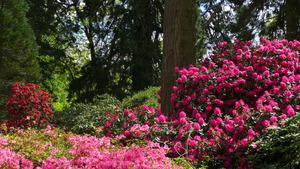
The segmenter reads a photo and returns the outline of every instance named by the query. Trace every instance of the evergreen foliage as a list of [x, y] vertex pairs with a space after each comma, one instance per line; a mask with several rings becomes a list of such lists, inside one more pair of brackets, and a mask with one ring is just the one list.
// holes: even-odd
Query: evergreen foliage
[[4, 111], [6, 99], [9, 95], [10, 87], [16, 82], [25, 82], [23, 83], [35, 82], [40, 78], [39, 70], [39, 66], [37, 60], [38, 53], [34, 35], [32, 30], [26, 19], [27, 4], [22, 0], [0, 0], [0, 69], [0, 114], [4, 115], [5, 109]]

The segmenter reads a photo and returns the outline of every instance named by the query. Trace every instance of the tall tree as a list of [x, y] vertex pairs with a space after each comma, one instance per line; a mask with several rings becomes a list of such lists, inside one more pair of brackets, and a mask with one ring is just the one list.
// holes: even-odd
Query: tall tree
[[130, 4], [131, 4], [132, 8], [130, 11], [132, 17], [130, 18], [134, 22], [130, 26], [130, 34], [133, 44], [129, 47], [131, 51], [132, 55], [131, 66], [132, 88], [133, 91], [139, 91], [144, 89], [152, 85], [158, 85], [158, 81], [156, 74], [154, 65], [160, 62], [161, 57], [161, 53], [159, 39], [159, 35], [162, 31], [159, 15], [160, 15], [159, 11], [156, 5], [161, 2], [158, 0], [132, 0]]
[[108, 58], [109, 46], [109, 42], [111, 38], [110, 29], [113, 25], [114, 21], [109, 20], [108, 17], [109, 12], [113, 10], [114, 5], [114, 1], [110, 0], [105, 1], [89, 0], [73, 0], [68, 2], [69, 8], [74, 18], [74, 22], [70, 24], [72, 24], [79, 28], [79, 32], [78, 32], [81, 36], [77, 39], [77, 43], [84, 43], [84, 46], [81, 46], [88, 50], [90, 60], [83, 66], [80, 72], [81, 76], [77, 78], [73, 79], [70, 85], [70, 91], [71, 97], [75, 97], [77, 102], [87, 102], [92, 101], [94, 97], [98, 95], [103, 94], [108, 87], [110, 83], [110, 79], [113, 79], [111, 71], [111, 63], [113, 62], [113, 58]]
[[155, 85], [159, 85], [159, 65], [161, 61], [161, 45], [160, 34], [162, 34], [162, 26], [161, 21], [163, 6], [161, 0], [147, 0], [143, 1], [139, 0], [130, 0], [122, 4], [123, 11], [116, 10], [124, 15], [119, 18], [117, 29], [114, 29], [115, 35], [112, 41], [114, 51], [110, 54], [119, 55], [120, 60], [124, 64], [120, 67], [126, 67], [123, 71], [127, 71], [132, 82], [131, 89], [134, 92], [141, 90], [149, 86]]
[[29, 8], [28, 12], [26, 14], [28, 20], [31, 25], [35, 35], [39, 51], [39, 55], [38, 59], [41, 70], [42, 80], [40, 83], [43, 87], [43, 89], [52, 94], [54, 99], [54, 108], [58, 107], [55, 105], [60, 105], [68, 103], [68, 90], [70, 81], [78, 76], [78, 71], [80, 67], [76, 62], [77, 58], [80, 62], [84, 59], [81, 59], [82, 53], [80, 46], [75, 43], [77, 39], [76, 35], [78, 35], [78, 28], [74, 23], [74, 19], [72, 16], [72, 10], [70, 10], [69, 0], [26, 0], [28, 4]]
[[8, 96], [10, 89], [13, 83], [18, 82], [31, 83], [35, 83], [40, 78], [38, 62], [37, 61], [38, 52], [33, 31], [28, 23], [26, 18], [27, 4], [22, 0], [0, 0], [0, 111], [4, 112], [5, 102]]
[[76, 12], [77, 23], [82, 31], [90, 51], [91, 59], [89, 63], [84, 66], [81, 72], [82, 76], [74, 80], [71, 84], [71, 92], [81, 101], [90, 101], [94, 97], [100, 94], [109, 93], [121, 98], [128, 94], [129, 90], [137, 91], [141, 90], [150, 85], [156, 84], [157, 79], [157, 75], [156, 65], [160, 63], [161, 54], [159, 36], [161, 32], [160, 16], [161, 0], [149, 0], [145, 1], [137, 0], [129, 0], [119, 1], [109, 0], [105, 1], [91, 0], [77, 1], [79, 0], [73, 0], [72, 6]]
[[165, 6], [163, 27], [164, 33], [164, 40], [162, 68], [162, 94], [161, 107], [164, 114], [168, 116], [172, 115], [173, 111], [170, 98], [171, 99], [172, 87], [175, 83], [176, 78], [174, 70], [175, 67], [180, 67], [180, 68], [189, 66], [191, 64], [195, 64], [196, 60], [195, 52], [196, 14], [196, 4], [195, 0], [165, 0]]

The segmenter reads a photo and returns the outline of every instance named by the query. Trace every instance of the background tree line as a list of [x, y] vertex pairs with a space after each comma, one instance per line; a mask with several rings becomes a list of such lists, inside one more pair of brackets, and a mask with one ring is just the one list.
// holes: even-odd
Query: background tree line
[[[71, 102], [92, 102], [95, 97], [104, 93], [110, 94], [120, 99], [151, 86], [160, 86], [162, 77], [166, 74], [162, 69], [163, 53], [164, 44], [163, 40], [168, 18], [190, 18], [195, 26], [194, 31], [189, 31], [182, 36], [188, 36], [194, 39], [194, 45], [188, 45], [182, 48], [194, 49], [194, 54], [189, 54], [194, 63], [200, 62], [211, 46], [223, 41], [230, 41], [234, 39], [245, 40], [252, 40], [259, 36], [274, 38], [299, 39], [300, 15], [296, 10], [300, 5], [298, 0], [275, 1], [269, 0], [195, 0], [185, 1], [180, 4], [178, 0], [172, 2], [177, 5], [169, 5], [173, 0], [0, 0], [0, 105], [3, 113], [5, 105], [5, 99], [8, 95], [11, 84], [18, 81], [26, 83], [31, 82], [40, 84], [49, 92], [53, 94], [59, 108], [65, 107]], [[172, 13], [166, 16], [166, 10], [187, 10], [191, 12], [179, 17]], [[170, 63], [168, 59], [163, 62]]]

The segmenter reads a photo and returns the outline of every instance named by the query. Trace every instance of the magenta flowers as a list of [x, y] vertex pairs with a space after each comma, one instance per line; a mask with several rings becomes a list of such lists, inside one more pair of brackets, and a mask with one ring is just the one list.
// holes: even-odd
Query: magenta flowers
[[[239, 167], [249, 167], [245, 159], [253, 141], [258, 137], [263, 135], [268, 126], [280, 126], [285, 118], [292, 116], [299, 110], [300, 84], [300, 68], [299, 59], [300, 41], [275, 40], [269, 41], [262, 38], [259, 45], [254, 45], [250, 42], [243, 42], [237, 41], [232, 45], [228, 43], [221, 43], [215, 47], [211, 57], [205, 59], [203, 63], [198, 67], [191, 65], [187, 68], [180, 69], [176, 68], [179, 77], [177, 81], [177, 86], [173, 87], [172, 101], [175, 112], [171, 118], [175, 121], [179, 120], [179, 123], [173, 123], [175, 130], [178, 130], [177, 140], [182, 142], [186, 146], [182, 146], [180, 151], [174, 143], [173, 152], [192, 155], [194, 159], [202, 159], [205, 154], [215, 159], [223, 161], [225, 167], [232, 166]], [[192, 124], [195, 126], [193, 131], [188, 127]]]

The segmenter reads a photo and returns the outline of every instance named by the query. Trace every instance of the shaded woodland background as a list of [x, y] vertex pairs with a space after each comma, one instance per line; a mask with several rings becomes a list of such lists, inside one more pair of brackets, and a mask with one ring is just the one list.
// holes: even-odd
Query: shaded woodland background
[[[16, 82], [40, 84], [46, 92], [53, 94], [55, 110], [61, 110], [69, 106], [73, 103], [86, 103], [93, 102], [99, 95], [108, 94], [121, 100], [151, 86], [160, 86], [162, 74], [163, 46], [164, 31], [163, 27], [165, 0], [0, 0], [0, 113], [5, 112], [5, 106], [6, 98], [9, 94], [11, 85]], [[194, 4], [196, 8], [196, 33], [191, 32], [196, 41], [195, 45], [196, 59], [198, 63], [208, 54], [212, 46], [224, 41], [232, 42], [235, 38], [243, 41], [254, 40], [261, 36], [270, 39], [300, 39], [300, 15], [298, 11], [300, 0], [255, 0], [251, 1], [243, 0], [196, 0]]]

